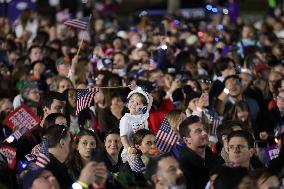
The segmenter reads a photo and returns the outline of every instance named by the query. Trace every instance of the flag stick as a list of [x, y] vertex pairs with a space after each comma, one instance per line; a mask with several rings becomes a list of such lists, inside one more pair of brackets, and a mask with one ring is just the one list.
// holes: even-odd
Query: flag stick
[[[85, 36], [86, 32], [84, 32], [83, 35], [82, 39], [81, 39], [79, 47], [77, 51], [76, 56], [78, 56], [83, 43]], [[90, 23], [90, 22], [92, 15], [93, 14], [90, 14], [88, 22], [88, 28]]]

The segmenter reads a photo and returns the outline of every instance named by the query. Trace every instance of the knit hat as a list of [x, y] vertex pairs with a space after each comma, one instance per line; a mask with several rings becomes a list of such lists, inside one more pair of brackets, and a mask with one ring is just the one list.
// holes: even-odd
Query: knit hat
[[37, 168], [35, 169], [31, 169], [33, 170], [28, 171], [24, 177], [23, 182], [23, 189], [29, 189], [32, 185], [34, 181], [35, 180], [40, 177], [40, 176], [43, 172], [44, 171], [46, 170], [42, 168]]

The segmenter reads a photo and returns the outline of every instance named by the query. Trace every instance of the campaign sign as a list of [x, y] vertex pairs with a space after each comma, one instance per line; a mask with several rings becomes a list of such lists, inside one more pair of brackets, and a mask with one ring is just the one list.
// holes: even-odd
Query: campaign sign
[[8, 163], [8, 168], [13, 169], [16, 164], [16, 149], [12, 147], [3, 145], [1, 145], [0, 148], [0, 153], [5, 156]]
[[278, 157], [279, 152], [279, 148], [278, 150], [277, 146], [269, 146], [271, 147], [267, 147], [265, 150], [266, 154], [266, 160], [269, 161], [270, 161], [275, 158]]
[[13, 129], [16, 125], [18, 128], [26, 127], [29, 131], [41, 122], [40, 118], [27, 106], [28, 105], [23, 104], [22, 105], [9, 114], [4, 120], [4, 124], [8, 126], [9, 128], [13, 130]]

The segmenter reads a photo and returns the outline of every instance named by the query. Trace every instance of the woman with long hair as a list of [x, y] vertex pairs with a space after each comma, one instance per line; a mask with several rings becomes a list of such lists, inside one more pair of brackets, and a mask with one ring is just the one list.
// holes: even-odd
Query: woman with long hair
[[92, 160], [92, 151], [96, 149], [101, 149], [101, 145], [99, 140], [95, 133], [93, 131], [89, 130], [84, 130], [84, 129], [79, 132], [77, 136], [74, 137], [72, 146], [69, 157], [68, 158], [65, 163], [68, 168], [69, 174], [74, 178], [72, 179], [77, 180], [83, 167]]
[[253, 126], [250, 110], [248, 104], [244, 101], [239, 101], [232, 107], [231, 111], [228, 112], [228, 114], [225, 114], [225, 120], [238, 120], [242, 122], [246, 127], [251, 129], [253, 128], [252, 124]]

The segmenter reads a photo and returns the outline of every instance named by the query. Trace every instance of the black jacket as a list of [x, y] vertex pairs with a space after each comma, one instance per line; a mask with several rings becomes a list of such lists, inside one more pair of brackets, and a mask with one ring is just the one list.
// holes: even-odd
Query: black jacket
[[210, 170], [215, 167], [224, 163], [224, 160], [218, 155], [214, 155], [211, 150], [210, 148], [206, 148], [205, 157], [205, 159], [202, 158], [189, 148], [187, 146], [183, 146], [180, 150], [180, 157], [179, 159], [180, 165], [187, 180], [188, 186], [192, 189], [204, 189], [206, 185], [209, 180], [209, 174]]
[[71, 177], [72, 176], [69, 176], [66, 166], [62, 163], [56, 158], [51, 154], [50, 155], [50, 162], [46, 167], [46, 169], [52, 172], [53, 174], [57, 179], [59, 183], [60, 187], [60, 188], [65, 189], [71, 188], [73, 181]]

